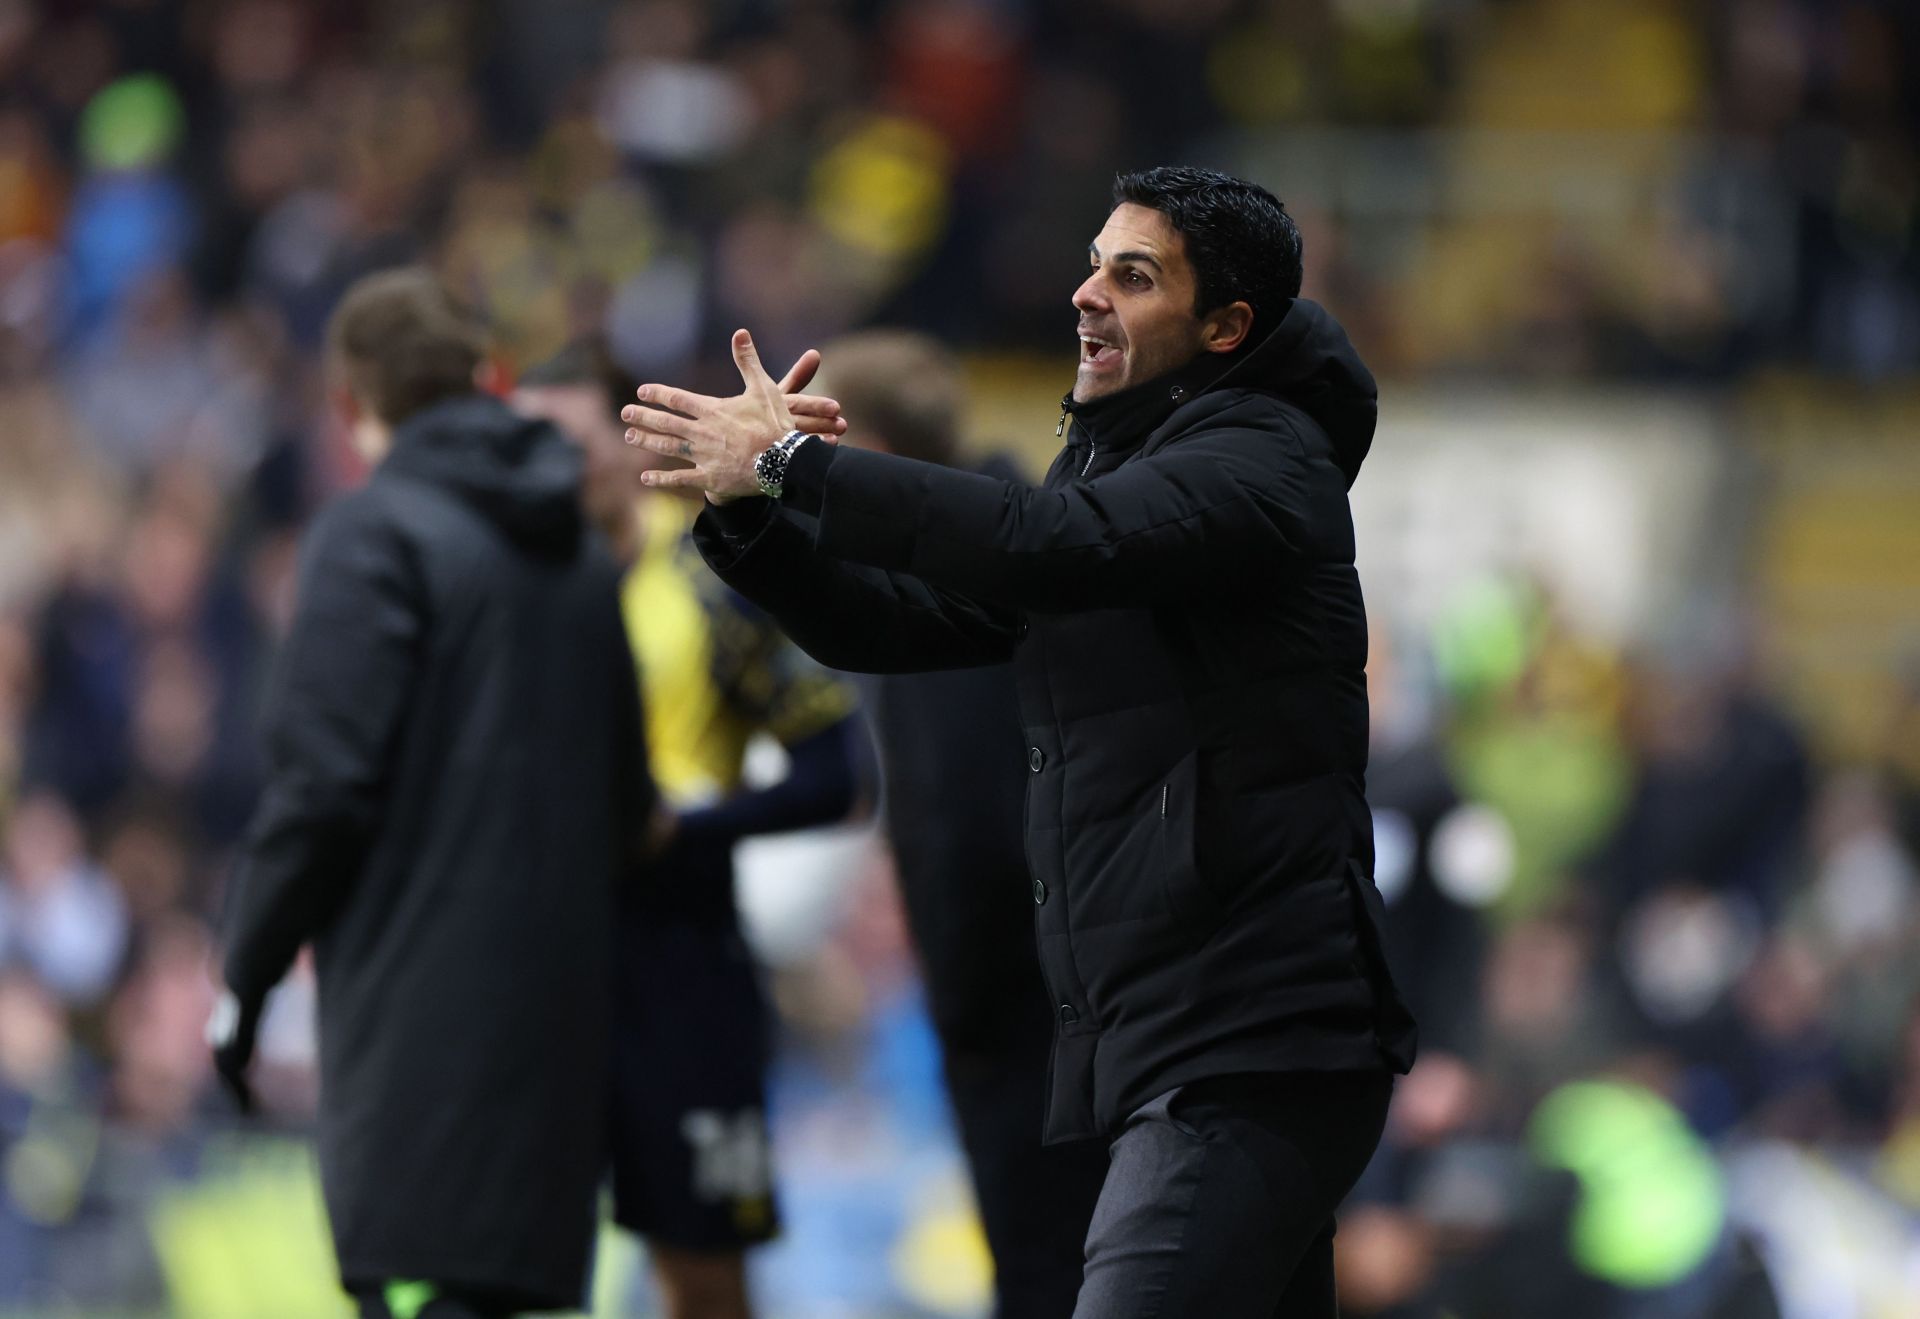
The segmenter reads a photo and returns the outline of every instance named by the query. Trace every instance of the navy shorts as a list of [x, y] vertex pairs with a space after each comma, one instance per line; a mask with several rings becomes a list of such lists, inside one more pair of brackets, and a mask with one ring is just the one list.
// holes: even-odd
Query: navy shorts
[[765, 1080], [769, 1049], [768, 1010], [756, 965], [736, 927], [656, 912], [633, 914], [623, 922], [614, 1058], [614, 1106], [612, 1117], [614, 1215], [618, 1224], [659, 1244], [700, 1251], [731, 1252], [766, 1241], [778, 1234], [779, 1222], [772, 1177]]

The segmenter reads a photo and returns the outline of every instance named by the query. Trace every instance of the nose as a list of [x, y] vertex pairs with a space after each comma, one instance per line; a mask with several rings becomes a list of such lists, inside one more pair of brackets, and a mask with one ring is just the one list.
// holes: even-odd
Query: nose
[[1100, 272], [1095, 271], [1078, 288], [1072, 298], [1072, 305], [1078, 310], [1084, 312], [1105, 312], [1110, 310], [1110, 303], [1106, 296], [1102, 287]]

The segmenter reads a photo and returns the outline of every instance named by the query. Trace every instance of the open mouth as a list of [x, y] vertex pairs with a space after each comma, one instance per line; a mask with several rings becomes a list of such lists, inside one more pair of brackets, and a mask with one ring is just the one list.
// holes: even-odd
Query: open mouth
[[1080, 335], [1082, 364], [1104, 366], [1117, 362], [1121, 354], [1120, 348], [1103, 339], [1094, 336]]

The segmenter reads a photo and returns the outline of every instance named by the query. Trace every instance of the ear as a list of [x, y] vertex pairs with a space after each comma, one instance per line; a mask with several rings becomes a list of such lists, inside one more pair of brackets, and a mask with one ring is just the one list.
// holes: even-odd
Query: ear
[[1251, 330], [1253, 322], [1253, 309], [1245, 301], [1235, 301], [1208, 314], [1202, 321], [1202, 346], [1204, 351], [1216, 353], [1232, 352], [1244, 343]]

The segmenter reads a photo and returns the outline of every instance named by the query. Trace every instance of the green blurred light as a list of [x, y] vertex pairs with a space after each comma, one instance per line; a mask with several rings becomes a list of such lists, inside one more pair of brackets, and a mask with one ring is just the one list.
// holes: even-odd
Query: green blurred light
[[138, 74], [120, 78], [97, 93], [83, 111], [79, 132], [82, 156], [91, 167], [102, 170], [124, 170], [144, 168], [163, 162], [180, 142], [186, 124], [181, 101], [168, 82], [158, 74]]
[[1648, 1289], [1670, 1285], [1688, 1276], [1707, 1259], [1720, 1235], [1725, 1217], [1724, 1189], [1713, 1155], [1671, 1104], [1645, 1088], [1610, 1080], [1572, 1083], [1549, 1095], [1536, 1111], [1529, 1129], [1529, 1145], [1540, 1162], [1572, 1171], [1583, 1187], [1571, 1230], [1574, 1258], [1585, 1271], [1622, 1287]]
[[1445, 605], [1433, 628], [1432, 646], [1435, 663], [1444, 684], [1457, 695], [1470, 696], [1503, 688], [1519, 678], [1537, 645], [1537, 630], [1532, 598], [1521, 585], [1489, 576], [1464, 585]]

